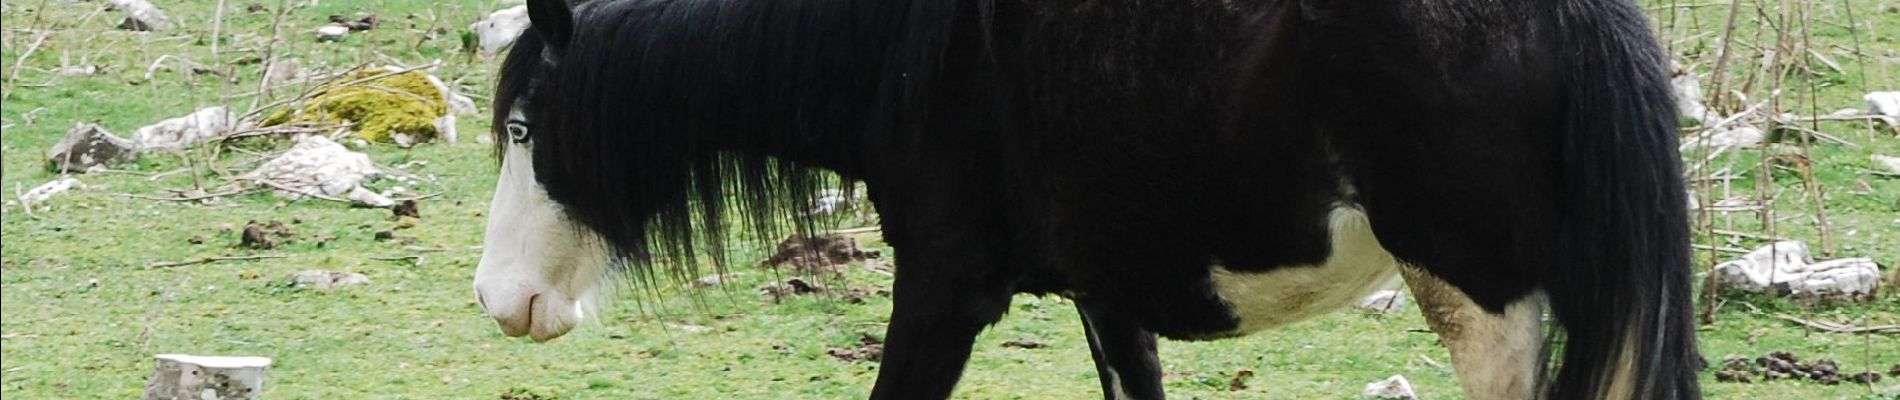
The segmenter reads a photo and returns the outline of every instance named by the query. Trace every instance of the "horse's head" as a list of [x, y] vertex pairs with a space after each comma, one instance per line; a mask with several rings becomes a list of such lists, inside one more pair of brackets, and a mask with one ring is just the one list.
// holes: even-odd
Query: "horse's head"
[[[898, 95], [879, 96], [880, 87], [908, 94], [922, 91], [860, 78], [871, 76], [906, 77], [906, 73], [882, 73], [880, 68], [806, 76], [812, 67], [752, 69], [757, 65], [802, 65], [812, 56], [774, 51], [730, 51], [725, 46], [773, 44], [767, 32], [738, 29], [708, 30], [698, 22], [725, 12], [714, 3], [685, 1], [680, 10], [642, 8], [657, 2], [591, 1], [571, 10], [564, 0], [528, 0], [531, 29], [521, 35], [503, 63], [495, 98], [493, 124], [502, 167], [474, 286], [484, 308], [509, 335], [545, 340], [560, 336], [580, 322], [582, 311], [613, 266], [624, 266], [635, 282], [648, 282], [658, 260], [672, 277], [696, 276], [697, 253], [723, 268], [728, 226], [743, 226], [755, 237], [778, 237], [786, 223], [807, 230], [814, 217], [802, 211], [827, 179], [799, 159], [817, 160], [836, 151], [819, 143], [843, 143], [811, 132], [843, 132], [881, 123], [855, 116], [891, 114], [872, 104], [905, 103]], [[885, 56], [848, 51], [826, 60]], [[773, 158], [783, 153], [797, 154], [793, 159]], [[861, 47], [837, 45], [838, 52]]]
[[[508, 336], [527, 335], [540, 342], [564, 335], [584, 318], [583, 304], [591, 301], [612, 260], [598, 233], [571, 219], [565, 206], [549, 196], [549, 184], [563, 184], [563, 179], [537, 179], [536, 153], [548, 158], [547, 149], [536, 149], [537, 134], [545, 141], [554, 134], [553, 124], [535, 124], [553, 103], [547, 100], [552, 90], [560, 53], [570, 35], [571, 13], [562, 0], [531, 0], [529, 6], [533, 30], [525, 32], [510, 51], [500, 75], [494, 108], [494, 132], [503, 164], [490, 211], [481, 260], [475, 275], [474, 286], [479, 303]], [[541, 176], [559, 173], [543, 170]]]

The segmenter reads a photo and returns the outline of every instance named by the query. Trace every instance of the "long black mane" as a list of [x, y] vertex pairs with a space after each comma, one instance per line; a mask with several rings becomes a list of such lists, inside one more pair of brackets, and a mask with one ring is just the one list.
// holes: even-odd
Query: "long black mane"
[[[730, 228], [741, 224], [752, 239], [776, 238], [791, 229], [810, 234], [818, 222], [807, 211], [822, 188], [849, 189], [865, 141], [900, 140], [922, 116], [929, 81], [937, 70], [960, 0], [736, 1], [591, 1], [575, 9], [573, 32], [557, 63], [544, 62], [545, 38], [530, 28], [508, 54], [499, 79], [498, 100], [532, 95], [535, 134], [532, 144], [537, 178], [572, 218], [600, 234], [631, 265], [644, 266], [656, 258], [674, 264], [667, 272], [680, 276], [696, 273], [697, 256], [704, 255], [723, 268]], [[546, 91], [528, 89], [536, 79], [550, 79]], [[501, 126], [509, 110], [496, 110], [495, 126]], [[849, 178], [835, 180], [822, 170], [834, 171]]]

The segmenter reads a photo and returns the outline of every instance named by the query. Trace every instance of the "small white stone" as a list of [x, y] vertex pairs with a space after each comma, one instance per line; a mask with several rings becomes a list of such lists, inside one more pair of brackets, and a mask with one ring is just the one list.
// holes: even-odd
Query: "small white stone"
[[157, 123], [140, 128], [133, 133], [131, 139], [142, 152], [180, 153], [189, 148], [217, 137], [232, 128], [236, 120], [235, 115], [222, 106], [213, 106], [198, 110], [188, 115], [164, 120]]
[[75, 188], [84, 188], [85, 186], [82, 182], [75, 178], [68, 177], [59, 179], [43, 184], [32, 189], [19, 196], [18, 200], [24, 205], [30, 206], [33, 204], [40, 203], [50, 199], [55, 195], [68, 191]]
[[709, 327], [691, 324], [683, 324], [667, 323], [666, 326], [670, 329], [692, 334], [696, 334], [708, 332], [713, 329]]
[[118, 26], [122, 29], [139, 31], [168, 30], [174, 27], [172, 22], [161, 10], [144, 0], [106, 0], [110, 8], [126, 12], [127, 18]]
[[520, 5], [499, 10], [490, 14], [485, 18], [470, 25], [469, 29], [477, 33], [479, 46], [486, 54], [497, 54], [511, 46], [518, 36], [530, 26], [526, 5]]
[[344, 286], [368, 284], [370, 279], [365, 275], [358, 273], [321, 270], [307, 270], [297, 273], [293, 278], [293, 283], [301, 287], [307, 287], [320, 290], [326, 290]]
[[1679, 117], [1683, 119], [1697, 121], [1704, 126], [1710, 125], [1722, 119], [1722, 116], [1714, 114], [1703, 102], [1703, 94], [1700, 81], [1694, 74], [1686, 71], [1680, 75], [1674, 77], [1671, 82], [1675, 93]]
[[339, 41], [349, 34], [349, 28], [344, 26], [336, 25], [326, 25], [315, 30], [316, 37], [318, 41]]
[[98, 73], [99, 69], [97, 66], [89, 64], [59, 67], [52, 71], [55, 75], [62, 76], [71, 77], [90, 76]]
[[1678, 151], [1688, 152], [1706, 144], [1709, 148], [1714, 149], [1733, 147], [1750, 147], [1759, 145], [1765, 138], [1765, 133], [1758, 128], [1747, 126], [1728, 129], [1708, 135], [1704, 138], [1690, 138], [1684, 139]]
[[1374, 313], [1382, 314], [1402, 310], [1406, 302], [1406, 298], [1400, 291], [1392, 289], [1378, 291], [1364, 297], [1357, 303], [1357, 307], [1363, 310]]
[[728, 273], [724, 274], [707, 275], [696, 279], [687, 285], [688, 288], [699, 287], [705, 287], [721, 285], [737, 275], [736, 273]]
[[271, 359], [262, 357], [231, 357], [197, 356], [177, 354], [160, 354], [155, 357], [155, 369], [145, 388], [143, 398], [147, 400], [162, 399], [194, 399], [249, 400], [258, 398], [262, 394]]
[[1900, 117], [1900, 91], [1886, 91], [1882, 92], [1871, 92], [1862, 97], [1870, 113], [1892, 117]]
[[438, 132], [438, 136], [450, 143], [456, 143], [458, 140], [458, 133], [456, 129], [456, 123], [457, 117], [453, 114], [447, 114], [431, 122]]
[[1401, 375], [1394, 375], [1384, 380], [1366, 384], [1361, 394], [1363, 399], [1378, 400], [1417, 400], [1417, 396], [1409, 382]]
[[394, 200], [382, 195], [361, 187], [355, 187], [346, 195], [346, 199], [354, 205], [365, 207], [382, 208], [392, 207], [396, 204]]
[[1878, 170], [1891, 174], [1900, 175], [1900, 157], [1895, 157], [1876, 154], [1869, 157]]

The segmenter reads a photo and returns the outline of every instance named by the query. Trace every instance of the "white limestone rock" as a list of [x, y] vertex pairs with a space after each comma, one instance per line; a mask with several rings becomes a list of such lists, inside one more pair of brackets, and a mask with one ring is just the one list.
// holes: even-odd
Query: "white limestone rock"
[[76, 178], [65, 177], [40, 185], [17, 196], [19, 203], [30, 211], [33, 205], [49, 200], [54, 196], [75, 189], [82, 189], [86, 186]]
[[1864, 94], [1863, 98], [1869, 113], [1891, 117], [1900, 117], [1900, 91], [1881, 91]]
[[350, 32], [350, 28], [339, 25], [327, 25], [315, 29], [314, 33], [317, 41], [322, 42], [326, 41], [333, 42], [340, 41], [346, 37]]
[[369, 284], [370, 280], [366, 275], [360, 273], [320, 270], [308, 270], [300, 272], [293, 276], [292, 281], [295, 286], [319, 290], [328, 290], [346, 286]]
[[1366, 384], [1361, 394], [1361, 399], [1376, 400], [1417, 400], [1418, 398], [1408, 380], [1401, 375], [1394, 375], [1384, 380]]
[[1869, 258], [1848, 258], [1818, 262], [1813, 261], [1806, 244], [1798, 241], [1782, 241], [1756, 249], [1737, 259], [1719, 264], [1714, 269], [1723, 287], [1759, 293], [1772, 291], [1798, 297], [1842, 297], [1852, 299], [1866, 298], [1873, 293], [1881, 276], [1878, 265]]
[[1384, 314], [1399, 311], [1403, 309], [1406, 302], [1406, 296], [1398, 290], [1394, 289], [1387, 289], [1374, 292], [1361, 299], [1355, 306], [1364, 311], [1379, 314]]
[[1894, 175], [1900, 175], [1900, 157], [1887, 156], [1878, 154], [1870, 155], [1870, 159], [1878, 171]]
[[117, 26], [121, 29], [140, 31], [161, 31], [173, 29], [174, 24], [162, 11], [145, 0], [107, 0], [108, 5], [113, 9], [125, 12], [128, 16]]
[[1699, 78], [1692, 73], [1685, 70], [1680, 72], [1671, 81], [1674, 92], [1680, 119], [1696, 121], [1702, 126], [1710, 126], [1721, 120], [1722, 116], [1714, 113], [1704, 104], [1704, 96]]
[[221, 105], [204, 108], [184, 116], [164, 120], [155, 124], [139, 128], [132, 134], [132, 141], [136, 143], [141, 152], [179, 153], [189, 148], [220, 136], [235, 125], [235, 116]]
[[1684, 139], [1678, 150], [1687, 153], [1704, 145], [1711, 149], [1717, 149], [1737, 147], [1752, 147], [1759, 146], [1766, 137], [1765, 133], [1760, 129], [1750, 126], [1741, 126], [1727, 129], [1710, 134], [1705, 138], [1692, 138]]
[[49, 149], [47, 156], [49, 170], [58, 173], [86, 172], [97, 167], [102, 167], [131, 160], [136, 157], [138, 146], [135, 142], [115, 136], [98, 125], [89, 123], [77, 123], [60, 142]]
[[250, 400], [260, 398], [272, 359], [261, 357], [196, 356], [180, 354], [160, 354], [155, 357], [155, 369], [146, 386], [143, 396], [143, 400]]
[[469, 29], [477, 34], [480, 50], [487, 54], [497, 54], [510, 47], [520, 34], [530, 26], [526, 5], [520, 5], [493, 12], [485, 18], [470, 25]]
[[275, 189], [278, 195], [294, 199], [309, 196], [344, 198], [367, 181], [378, 177], [382, 174], [366, 154], [353, 151], [322, 136], [311, 135], [302, 137], [292, 149], [239, 178]]

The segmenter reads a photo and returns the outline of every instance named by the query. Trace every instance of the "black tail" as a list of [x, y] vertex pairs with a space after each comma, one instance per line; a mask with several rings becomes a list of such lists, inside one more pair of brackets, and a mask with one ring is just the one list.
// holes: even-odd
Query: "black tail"
[[1547, 397], [1557, 399], [1699, 399], [1696, 376], [1699, 363], [1692, 317], [1691, 275], [1687, 214], [1677, 143], [1676, 117], [1665, 69], [1667, 63], [1638, 8], [1627, 0], [1562, 0], [1556, 14], [1556, 44], [1564, 71], [1566, 113], [1562, 144], [1563, 235], [1546, 288], [1554, 315], [1566, 335]]

